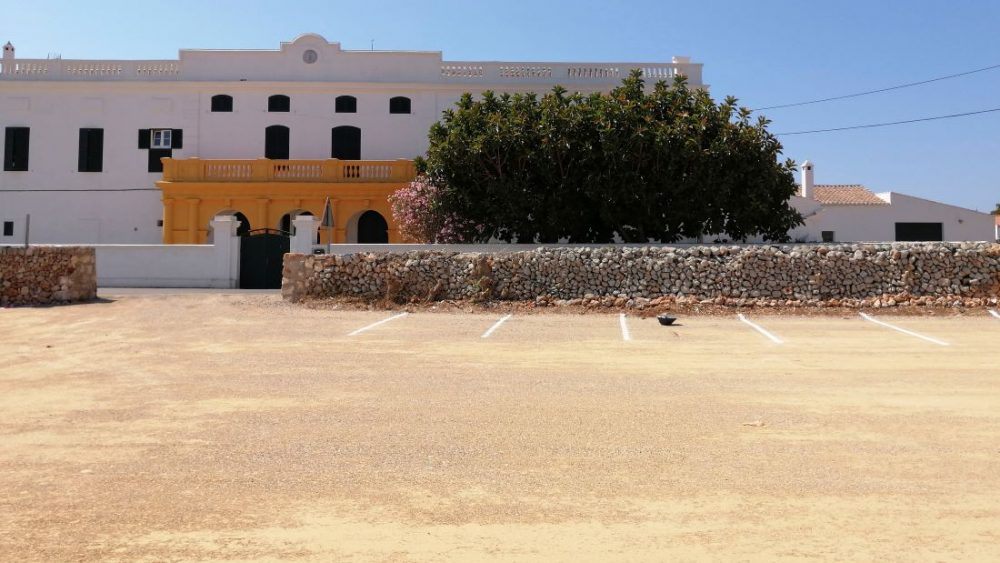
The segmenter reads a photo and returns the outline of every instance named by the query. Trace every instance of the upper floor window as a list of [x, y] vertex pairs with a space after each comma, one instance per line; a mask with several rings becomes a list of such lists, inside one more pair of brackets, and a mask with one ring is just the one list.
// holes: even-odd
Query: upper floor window
[[5, 127], [5, 133], [4, 156], [4, 165], [3, 169], [6, 171], [28, 171], [29, 142], [30, 130], [28, 127]]
[[336, 159], [349, 160], [361, 160], [361, 129], [351, 126], [341, 126], [332, 129], [331, 150], [331, 157]]
[[285, 95], [273, 95], [268, 98], [268, 112], [290, 112], [290, 98]]
[[103, 142], [104, 130], [100, 128], [80, 128], [79, 135], [78, 172], [102, 172], [103, 168]]
[[357, 113], [357, 99], [353, 96], [344, 95], [342, 96], [338, 96], [335, 101], [335, 113]]
[[151, 131], [150, 148], [157, 149], [167, 149], [172, 148], [172, 130], [168, 129], [153, 129]]
[[183, 148], [183, 129], [140, 129], [138, 133], [138, 149], [147, 149], [147, 172], [163, 172], [162, 158], [173, 157], [172, 150]]
[[273, 125], [265, 128], [265, 158], [272, 159], [281, 159], [285, 160], [289, 159], [290, 130], [288, 127], [280, 125]]
[[232, 96], [222, 94], [212, 96], [211, 101], [211, 112], [233, 112], [233, 100]]
[[411, 98], [399, 96], [400, 97], [394, 97], [390, 99], [390, 114], [411, 114]]

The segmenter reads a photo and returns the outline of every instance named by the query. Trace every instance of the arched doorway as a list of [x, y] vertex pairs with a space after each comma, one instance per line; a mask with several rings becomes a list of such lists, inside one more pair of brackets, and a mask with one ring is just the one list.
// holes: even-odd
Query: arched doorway
[[357, 231], [357, 242], [361, 244], [388, 244], [388, 226], [386, 221], [382, 215], [376, 211], [372, 210], [367, 210], [358, 218]]

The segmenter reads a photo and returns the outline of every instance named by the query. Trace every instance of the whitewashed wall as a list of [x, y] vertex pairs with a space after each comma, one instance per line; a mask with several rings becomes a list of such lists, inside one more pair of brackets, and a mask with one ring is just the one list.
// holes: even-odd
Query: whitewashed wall
[[6, 192], [0, 189], [0, 221], [13, 221], [15, 235], [8, 237], [0, 236], [0, 244], [23, 243], [27, 215], [31, 213], [30, 243], [35, 244], [104, 244], [128, 241], [137, 244], [156, 244], [162, 241], [161, 228], [156, 225], [162, 217], [160, 190], [147, 188], [143, 191], [113, 191], [95, 192], [79, 190], [70, 190], [55, 192]]
[[240, 239], [236, 235], [238, 222], [229, 217], [220, 217], [211, 222], [215, 241], [210, 245], [95, 245], [98, 287], [159, 287], [182, 288], [238, 288], [240, 261]]
[[895, 241], [895, 223], [900, 222], [919, 222], [942, 223], [944, 241], [991, 241], [995, 239], [994, 217], [989, 214], [892, 192], [878, 195], [891, 204], [880, 206], [846, 205], [818, 205], [815, 201], [794, 197], [791, 204], [806, 217], [806, 225], [791, 232], [793, 239], [808, 242], [821, 241], [821, 231], [834, 231], [836, 242]]

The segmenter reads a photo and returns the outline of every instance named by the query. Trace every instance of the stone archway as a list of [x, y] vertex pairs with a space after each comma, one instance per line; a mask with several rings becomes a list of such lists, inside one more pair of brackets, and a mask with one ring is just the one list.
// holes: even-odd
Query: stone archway
[[388, 244], [388, 224], [384, 217], [376, 211], [372, 210], [364, 211], [358, 218], [357, 223], [357, 242], [360, 244]]

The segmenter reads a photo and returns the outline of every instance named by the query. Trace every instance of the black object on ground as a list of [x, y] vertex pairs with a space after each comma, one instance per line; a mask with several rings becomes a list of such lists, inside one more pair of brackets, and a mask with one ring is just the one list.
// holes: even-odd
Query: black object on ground
[[656, 317], [660, 324], [664, 326], [669, 326], [673, 324], [677, 319], [673, 317], [666, 315], [659, 315]]

